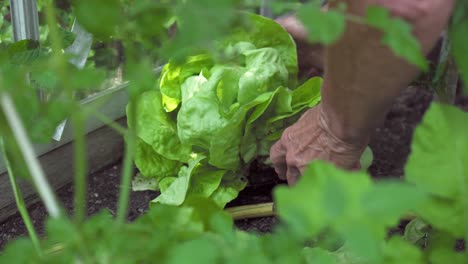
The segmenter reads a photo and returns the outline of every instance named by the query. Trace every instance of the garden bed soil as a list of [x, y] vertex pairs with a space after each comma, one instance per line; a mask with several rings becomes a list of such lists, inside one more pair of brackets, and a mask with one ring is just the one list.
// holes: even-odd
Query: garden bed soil
[[[410, 144], [413, 132], [432, 100], [432, 94], [425, 90], [414, 86], [406, 89], [396, 101], [382, 126], [375, 130], [370, 145], [374, 153], [374, 161], [369, 170], [372, 175], [378, 178], [403, 176], [403, 169], [410, 150]], [[120, 164], [116, 164], [94, 174], [90, 175], [88, 186], [88, 214], [91, 215], [106, 207], [111, 213], [115, 214], [120, 181]], [[283, 183], [277, 180], [273, 170], [266, 170], [253, 167], [251, 175], [257, 175], [252, 185], [242, 192], [238, 198], [229, 205], [238, 205], [262, 203], [272, 201], [271, 192], [274, 186]], [[28, 235], [20, 215], [16, 215], [3, 222], [0, 226], [0, 248], [4, 247], [6, 243], [18, 237]], [[157, 192], [134, 192], [131, 196], [128, 219], [132, 220], [147, 210], [149, 201], [156, 197]], [[275, 217], [264, 217], [266, 218], [250, 219], [236, 221], [236, 226], [241, 229], [257, 233], [270, 232], [276, 221]], [[43, 234], [43, 225], [46, 214], [44, 207], [39, 203], [28, 208], [39, 234]], [[58, 191], [58, 197], [68, 211], [72, 212], [73, 196], [73, 187], [69, 185]], [[457, 105], [468, 111], [468, 98], [457, 98]]]

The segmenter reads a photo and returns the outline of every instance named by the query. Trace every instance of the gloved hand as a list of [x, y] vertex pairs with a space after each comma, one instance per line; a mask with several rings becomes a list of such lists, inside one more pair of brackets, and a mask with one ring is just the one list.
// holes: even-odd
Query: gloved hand
[[294, 125], [285, 130], [281, 138], [270, 150], [270, 158], [273, 163], [275, 169], [281, 179], [286, 179], [290, 185], [294, 185], [299, 177], [304, 171], [307, 165], [313, 160], [323, 160], [331, 162], [340, 168], [349, 169], [360, 169], [359, 160], [368, 143], [368, 139], [358, 142], [347, 142], [341, 139], [331, 130], [326, 117], [322, 109], [321, 104], [307, 111]]
[[[344, 169], [359, 168], [359, 159], [369, 140], [369, 135], [384, 119], [386, 113], [394, 100], [407, 85], [419, 72], [417, 68], [398, 56], [381, 41], [382, 35], [380, 31], [358, 23], [348, 22], [341, 38], [335, 43], [327, 47], [326, 55], [314, 56], [325, 60], [314, 60], [303, 55], [298, 57], [315, 64], [310, 66], [319, 66], [322, 61], [325, 73], [322, 89], [322, 103], [304, 114], [298, 122], [286, 130], [280, 140], [271, 148], [270, 157], [280, 177], [288, 180], [289, 184], [294, 184], [309, 162], [317, 159], [329, 161]], [[347, 3], [347, 13], [359, 16], [363, 15], [370, 6], [382, 6], [388, 8], [393, 16], [404, 19], [412, 25], [414, 36], [419, 40], [423, 53], [426, 54], [433, 48], [450, 17], [455, 0], [422, 0], [416, 1], [394, 0], [341, 0], [330, 2], [330, 8], [335, 9], [342, 3]], [[308, 39], [304, 28], [298, 21], [290, 18], [278, 21], [299, 42]]]

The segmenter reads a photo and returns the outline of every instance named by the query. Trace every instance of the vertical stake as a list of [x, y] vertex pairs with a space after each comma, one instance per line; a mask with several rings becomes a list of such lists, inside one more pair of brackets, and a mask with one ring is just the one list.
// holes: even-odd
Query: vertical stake
[[[37, 6], [36, 0], [10, 0], [11, 17], [12, 21], [13, 36], [13, 40], [16, 42], [23, 40], [30, 40], [39, 41], [40, 36], [39, 33], [39, 22]], [[38, 91], [38, 96], [43, 103], [46, 99], [46, 95], [43, 91]], [[29, 75], [27, 77], [29, 80]]]

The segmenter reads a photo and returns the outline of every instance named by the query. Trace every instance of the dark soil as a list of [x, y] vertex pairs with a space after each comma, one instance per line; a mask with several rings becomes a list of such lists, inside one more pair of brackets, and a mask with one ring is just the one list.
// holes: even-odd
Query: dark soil
[[414, 129], [420, 122], [425, 112], [429, 106], [432, 100], [432, 93], [418, 87], [412, 86], [407, 89], [397, 99], [389, 112], [383, 125], [375, 130], [375, 132], [371, 140], [370, 145], [374, 155], [374, 161], [369, 170], [372, 176], [377, 177], [398, 177], [403, 176], [403, 169], [410, 151], [410, 145]]
[[[91, 175], [88, 180], [88, 215], [92, 215], [103, 209], [108, 209], [114, 216], [116, 211], [119, 191], [121, 166], [118, 164], [110, 167]], [[0, 225], [0, 248], [3, 248], [7, 242], [18, 237], [27, 235], [27, 231], [20, 216], [16, 214]], [[149, 202], [157, 196], [156, 192], [148, 192], [132, 192], [130, 200], [130, 205], [128, 219], [132, 220], [147, 210]], [[46, 215], [45, 207], [40, 203], [30, 207], [29, 210], [34, 225], [39, 234], [43, 234], [44, 229], [43, 226]], [[66, 210], [71, 213], [73, 212], [73, 187], [71, 184], [58, 191], [57, 195]]]
[[[432, 94], [418, 87], [408, 87], [396, 101], [382, 126], [376, 130], [370, 144], [374, 154], [374, 162], [370, 169], [371, 174], [375, 177], [402, 177], [403, 169], [410, 150], [410, 144], [414, 128], [420, 122], [425, 111], [432, 100]], [[119, 187], [120, 171], [120, 165], [114, 165], [90, 176], [89, 181], [89, 199], [88, 214], [92, 215], [101, 209], [106, 208], [115, 213]], [[230, 206], [268, 202], [272, 201], [271, 192], [274, 186], [282, 183], [276, 179], [273, 170], [254, 167], [251, 174], [252, 186], [248, 187]], [[27, 235], [24, 225], [20, 217], [15, 215], [0, 225], [0, 248], [4, 247], [7, 242], [17, 237]], [[154, 192], [132, 192], [130, 210], [128, 219], [132, 220], [148, 209], [148, 203], [158, 194]], [[238, 228], [253, 232], [269, 232], [276, 221], [275, 217], [267, 217], [258, 219], [242, 220], [235, 222]], [[29, 210], [38, 231], [42, 234], [45, 211], [41, 204], [33, 205]], [[72, 210], [73, 188], [69, 185], [59, 191], [58, 195], [65, 207], [70, 211]], [[468, 98], [460, 97], [457, 101], [457, 105], [468, 111]], [[257, 175], [253, 179], [252, 175]]]

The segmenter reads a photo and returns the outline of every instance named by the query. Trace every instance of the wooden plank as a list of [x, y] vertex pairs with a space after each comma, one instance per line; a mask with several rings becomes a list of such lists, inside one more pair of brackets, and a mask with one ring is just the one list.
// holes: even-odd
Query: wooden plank
[[[98, 129], [92, 132], [87, 135], [88, 167], [90, 173], [95, 172], [118, 161], [122, 157], [124, 146], [123, 138], [117, 132], [106, 126]], [[70, 142], [55, 149], [43, 155], [39, 158], [44, 170], [47, 175], [54, 190], [61, 188], [72, 181], [73, 173], [73, 143]], [[16, 205], [7, 173], [4, 173], [0, 175], [0, 222], [13, 215], [17, 212]], [[34, 190], [30, 184], [25, 181], [20, 181], [20, 186], [27, 205], [31, 205], [38, 201], [37, 197]], [[126, 118], [121, 118], [116, 122], [125, 126], [126, 122]]]
[[[128, 97], [125, 89], [128, 83], [125, 83], [98, 93], [95, 95], [82, 101], [81, 104], [88, 106], [95, 106], [98, 112], [112, 120], [116, 120], [125, 116], [125, 107], [128, 101]], [[41, 156], [72, 141], [73, 135], [72, 127], [67, 123], [60, 141], [54, 141], [48, 144], [38, 144], [34, 145], [35, 153], [39, 156]], [[105, 125], [102, 121], [92, 117], [86, 120], [85, 129], [86, 133], [93, 131]], [[6, 169], [0, 153], [0, 174], [5, 173]]]

